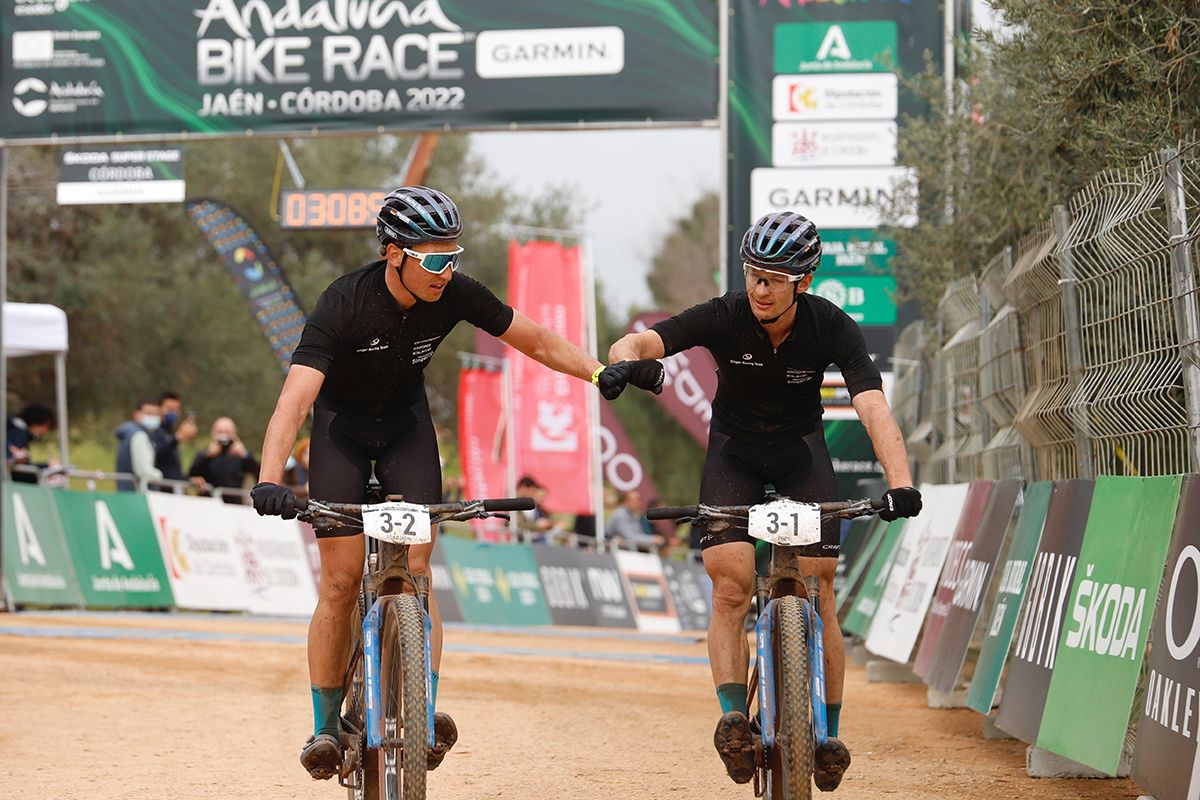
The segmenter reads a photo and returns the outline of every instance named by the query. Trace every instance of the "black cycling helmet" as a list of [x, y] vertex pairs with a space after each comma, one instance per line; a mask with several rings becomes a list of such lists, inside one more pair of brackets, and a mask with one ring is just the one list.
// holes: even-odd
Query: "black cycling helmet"
[[387, 195], [377, 217], [376, 234], [383, 248], [392, 243], [402, 247], [425, 242], [454, 240], [460, 236], [463, 228], [460, 214], [454, 202], [444, 193], [421, 185], [401, 186]]
[[815, 271], [819, 266], [822, 250], [819, 234], [814, 223], [800, 214], [788, 211], [770, 213], [763, 216], [748, 229], [744, 235], [739, 250], [739, 256], [743, 262], [763, 269], [780, 271], [795, 275], [804, 275]]

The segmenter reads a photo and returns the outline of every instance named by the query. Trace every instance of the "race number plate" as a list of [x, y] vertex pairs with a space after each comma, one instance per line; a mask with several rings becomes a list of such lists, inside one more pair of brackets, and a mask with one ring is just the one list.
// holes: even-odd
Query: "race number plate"
[[388, 502], [361, 507], [365, 534], [379, 540], [396, 544], [413, 545], [430, 543], [432, 539], [430, 515], [425, 507], [403, 502]]
[[820, 543], [821, 537], [820, 506], [816, 504], [802, 503], [789, 500], [778, 500], [774, 502], [752, 506], [749, 513], [749, 532], [752, 537], [780, 546], [802, 546]]

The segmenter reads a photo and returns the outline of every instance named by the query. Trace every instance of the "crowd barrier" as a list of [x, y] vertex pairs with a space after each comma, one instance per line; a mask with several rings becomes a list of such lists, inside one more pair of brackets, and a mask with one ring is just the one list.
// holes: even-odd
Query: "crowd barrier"
[[862, 637], [868, 653], [908, 665], [948, 705], [963, 705], [995, 717], [995, 726], [1023, 741], [1105, 774], [1126, 774], [1158, 800], [1194, 799], [1200, 791], [1200, 659], [1200, 474], [1154, 477], [1101, 476], [1095, 480], [1044, 481], [1025, 486], [1016, 479], [922, 486], [927, 509], [915, 519], [875, 523], [870, 533], [875, 545], [860, 547], [844, 566], [845, 580], [839, 610], [844, 630]]
[[[226, 504], [216, 499], [172, 494], [87, 492], [7, 483], [4, 494], [4, 584], [10, 606], [175, 609], [247, 612], [268, 615], [306, 616], [316, 603], [319, 566], [315, 537], [307, 524], [258, 515], [248, 506]], [[654, 554], [634, 552], [596, 553], [558, 545], [492, 544], [442, 534], [432, 560], [432, 582], [444, 620], [509, 625], [589, 625], [666, 632], [706, 629], [710, 613], [711, 585], [701, 565], [693, 561], [664, 561]]]

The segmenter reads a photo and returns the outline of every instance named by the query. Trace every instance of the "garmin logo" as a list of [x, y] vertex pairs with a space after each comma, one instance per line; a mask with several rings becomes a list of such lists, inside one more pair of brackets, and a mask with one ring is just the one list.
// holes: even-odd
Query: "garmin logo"
[[624, 34], [621, 28], [613, 26], [596, 27], [489, 31], [479, 33], [476, 42], [477, 73], [482, 78], [489, 79], [619, 74], [624, 69]]

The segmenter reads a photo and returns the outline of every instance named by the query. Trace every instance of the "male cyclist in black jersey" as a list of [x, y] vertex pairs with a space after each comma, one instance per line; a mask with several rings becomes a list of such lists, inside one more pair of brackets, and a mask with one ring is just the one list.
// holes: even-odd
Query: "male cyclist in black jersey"
[[[698, 345], [709, 349], [718, 364], [718, 386], [698, 501], [711, 505], [747, 505], [761, 502], [768, 482], [783, 496], [810, 503], [837, 499], [834, 473], [824, 440], [820, 389], [825, 368], [834, 363], [841, 370], [855, 410], [868, 432], [889, 483], [883, 519], [917, 515], [921, 507], [920, 493], [913, 488], [904, 442], [883, 393], [880, 373], [869, 357], [859, 326], [845, 313], [825, 299], [807, 293], [821, 258], [821, 243], [815, 224], [797, 213], [779, 212], [763, 216], [745, 232], [740, 248], [746, 287], [693, 307], [642, 332], [625, 336], [610, 348], [610, 363], [665, 357]], [[755, 541], [744, 530], [728, 529], [701, 537], [704, 564], [713, 581], [713, 610], [708, 639], [710, 664], [723, 713], [713, 739], [732, 780], [747, 783], [754, 775], [753, 740], [747, 710], [746, 674], [749, 655], [743, 624], [754, 591]], [[829, 741], [816, 754], [815, 782], [824, 792], [836, 788], [850, 762], [849, 752], [837, 737], [844, 678], [844, 646], [836, 616], [832, 585], [840, 549], [838, 522], [824, 524], [821, 542], [802, 551], [801, 570], [819, 576], [824, 634]]]
[[[422, 375], [438, 344], [464, 319], [556, 371], [594, 382], [610, 400], [628, 383], [661, 392], [661, 365], [657, 362], [606, 368], [589, 354], [507, 306], [482, 284], [457, 271], [463, 248], [457, 244], [463, 228], [458, 208], [443, 192], [421, 186], [404, 186], [388, 194], [378, 216], [376, 228], [382, 259], [348, 273], [326, 288], [308, 319], [266, 433], [259, 482], [251, 494], [258, 513], [295, 517], [294, 493], [281, 484], [285, 462], [310, 408], [314, 410], [309, 473], [310, 495], [326, 501], [362, 504], [372, 468], [386, 494], [399, 494], [412, 503], [440, 503], [442, 487], [438, 448]], [[316, 780], [336, 775], [341, 759], [338, 725], [352, 605], [356, 602], [365, 557], [362, 534], [319, 533], [321, 572], [318, 603], [309, 628], [308, 656], [314, 714], [314, 733], [301, 752], [300, 761]], [[435, 743], [428, 756], [429, 769], [436, 768], [458, 737], [451, 717], [440, 712], [435, 715]], [[435, 598], [430, 595], [433, 670], [431, 692], [435, 702], [442, 645], [442, 628]], [[409, 548], [409, 570], [426, 576], [433, 544]]]

